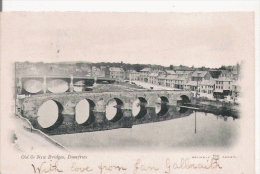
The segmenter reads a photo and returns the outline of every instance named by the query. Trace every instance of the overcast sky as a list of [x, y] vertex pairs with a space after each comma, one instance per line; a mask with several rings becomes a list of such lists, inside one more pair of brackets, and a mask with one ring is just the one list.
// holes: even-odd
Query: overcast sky
[[14, 58], [18, 56], [21, 60], [36, 61], [45, 61], [52, 62], [63, 61], [118, 62], [148, 64], [158, 64], [166, 66], [173, 65], [183, 65], [199, 67], [203, 66], [210, 67], [219, 67], [222, 65], [235, 65], [236, 63], [249, 58], [254, 58], [254, 14], [251, 12], [230, 12], [200, 13], [81, 13], [77, 12], [57, 13], [26, 13], [4, 14], [2, 19], [3, 45], [4, 54]]

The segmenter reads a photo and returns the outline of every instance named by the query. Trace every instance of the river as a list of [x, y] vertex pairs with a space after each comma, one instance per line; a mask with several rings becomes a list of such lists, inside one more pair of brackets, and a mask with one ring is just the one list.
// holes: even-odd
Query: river
[[227, 148], [233, 145], [239, 137], [239, 132], [240, 120], [232, 117], [227, 117], [219, 116], [208, 113], [196, 112], [196, 134], [195, 131], [195, 111], [189, 116], [166, 121], [146, 124], [139, 125], [135, 125], [131, 128], [124, 128], [104, 131], [69, 134], [50, 136], [54, 139], [70, 149], [75, 150], [87, 149], [90, 150], [114, 150], [147, 149], [154, 149], [183, 148], [190, 148], [194, 147], [199, 148], [210, 147]]

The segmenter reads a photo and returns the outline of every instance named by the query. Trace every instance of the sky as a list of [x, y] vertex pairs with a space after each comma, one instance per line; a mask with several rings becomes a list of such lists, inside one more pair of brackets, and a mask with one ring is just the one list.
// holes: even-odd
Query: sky
[[203, 66], [215, 68], [225, 65], [233, 65], [247, 59], [254, 59], [254, 16], [253, 12], [228, 12], [172, 13], [174, 12], [154, 13], [147, 12], [139, 13], [120, 13], [116, 12], [104, 13], [68, 12], [64, 13], [54, 12], [29, 13], [23, 12], [17, 13], [5, 13], [2, 17], [2, 26], [3, 54], [16, 60], [39, 61], [51, 62], [70, 61], [107, 62], [117, 62], [147, 64], [157, 64], [165, 66], [174, 65], [182, 65], [199, 67]]

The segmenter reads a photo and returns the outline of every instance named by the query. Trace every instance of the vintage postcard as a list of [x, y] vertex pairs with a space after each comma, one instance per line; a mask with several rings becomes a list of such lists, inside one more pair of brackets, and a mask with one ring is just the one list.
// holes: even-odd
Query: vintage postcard
[[1, 174], [61, 173], [68, 174], [81, 173], [104, 174], [178, 174], [182, 173], [202, 174], [251, 174], [256, 173], [255, 121], [257, 116], [255, 112], [255, 61], [257, 45], [256, 10], [199, 11], [130, 11], [68, 12], [2, 12], [1, 17]]

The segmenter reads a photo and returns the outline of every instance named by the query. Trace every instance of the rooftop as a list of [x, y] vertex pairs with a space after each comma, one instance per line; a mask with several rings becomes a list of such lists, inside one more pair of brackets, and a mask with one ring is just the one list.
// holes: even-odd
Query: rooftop
[[139, 71], [141, 72], [147, 72], [151, 71], [151, 68], [143, 68], [143, 69]]
[[213, 79], [214, 78], [219, 78], [220, 74], [222, 73], [221, 70], [210, 70], [209, 72]]
[[205, 77], [205, 75], [206, 75], [208, 71], [195, 71], [192, 75], [192, 77]]
[[171, 75], [176, 74], [175, 71], [171, 70], [166, 70], [166, 73], [171, 74]]
[[115, 67], [110, 67], [109, 70], [112, 71], [118, 71], [116, 72], [124, 71], [124, 69], [123, 68]]
[[158, 75], [158, 73], [151, 73], [147, 76], [153, 77], [157, 77]]
[[[195, 81], [188, 81], [190, 82], [186, 83], [186, 85], [191, 86], [197, 86], [197, 82]], [[198, 82], [198, 84], [199, 84], [199, 83]]]
[[186, 80], [186, 77], [184, 76], [179, 76], [179, 78], [178, 76], [176, 80]]
[[169, 75], [165, 77], [167, 78], [165, 79], [174, 80], [178, 77], [175, 75]]
[[166, 75], [160, 75], [159, 77], [158, 75], [158, 79], [166, 79]]

